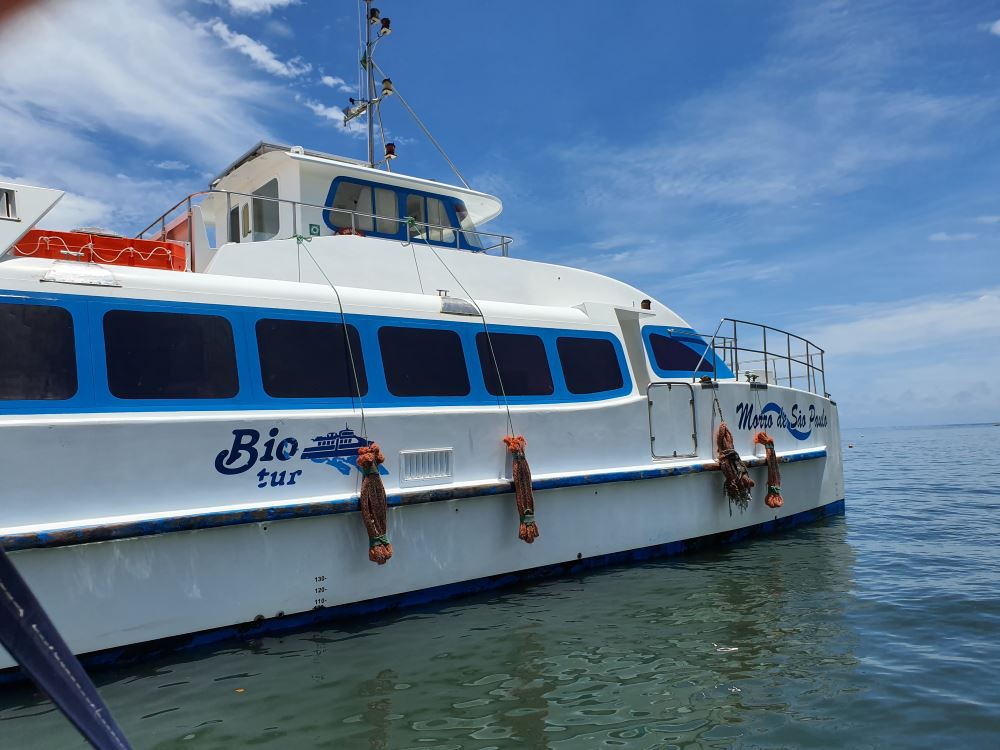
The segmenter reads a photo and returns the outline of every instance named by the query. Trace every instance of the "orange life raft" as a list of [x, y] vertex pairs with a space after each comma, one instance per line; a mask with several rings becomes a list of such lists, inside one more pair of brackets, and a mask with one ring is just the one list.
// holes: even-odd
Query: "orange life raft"
[[12, 255], [22, 257], [28, 256], [62, 260], [69, 260], [165, 270], [184, 271], [186, 267], [186, 248], [182, 243], [174, 241], [136, 239], [81, 232], [69, 232], [31, 229], [12, 247]]

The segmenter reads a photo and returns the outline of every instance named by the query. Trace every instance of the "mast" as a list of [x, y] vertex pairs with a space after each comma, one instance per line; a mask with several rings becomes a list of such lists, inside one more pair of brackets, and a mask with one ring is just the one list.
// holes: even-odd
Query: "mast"
[[374, 66], [372, 60], [372, 49], [371, 20], [372, 0], [365, 0], [365, 15], [364, 20], [366, 45], [364, 57], [367, 76], [367, 90], [366, 99], [368, 103], [367, 116], [368, 136], [368, 162], [370, 167], [375, 168], [375, 155], [373, 103], [375, 89], [374, 74]]

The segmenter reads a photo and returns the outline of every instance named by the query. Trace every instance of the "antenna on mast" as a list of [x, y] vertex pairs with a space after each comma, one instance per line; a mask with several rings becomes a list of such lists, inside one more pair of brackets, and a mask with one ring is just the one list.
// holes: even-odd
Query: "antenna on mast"
[[[365, 11], [363, 19], [358, 20], [365, 25], [364, 46], [360, 63], [366, 82], [364, 94], [365, 98], [358, 100], [351, 98], [349, 106], [343, 109], [345, 126], [352, 120], [363, 114], [367, 114], [368, 165], [372, 168], [383, 165], [387, 171], [391, 171], [390, 162], [397, 157], [394, 143], [387, 142], [380, 109], [382, 101], [395, 93], [404, 107], [414, 119], [420, 128], [439, 152], [459, 179], [467, 187], [471, 187], [412, 108], [394, 86], [392, 81], [374, 61], [374, 51], [380, 40], [391, 33], [391, 19], [382, 16], [380, 10], [372, 5], [373, 0], [360, 0], [364, 5]], [[378, 118], [379, 129], [385, 156], [380, 162], [375, 162], [375, 117]], [[375, 72], [382, 76], [381, 93], [376, 97]], [[372, 28], [377, 26], [377, 36], [373, 39]]]

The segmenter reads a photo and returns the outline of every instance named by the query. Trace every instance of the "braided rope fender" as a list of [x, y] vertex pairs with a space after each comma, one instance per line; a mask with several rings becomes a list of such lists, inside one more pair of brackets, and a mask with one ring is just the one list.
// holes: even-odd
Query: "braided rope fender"
[[358, 451], [357, 465], [363, 476], [359, 501], [362, 518], [369, 537], [369, 559], [382, 566], [392, 557], [393, 551], [387, 535], [387, 503], [386, 494], [378, 467], [385, 461], [384, 456], [377, 443], [372, 442], [369, 446], [360, 447]]
[[762, 431], [755, 434], [754, 443], [765, 447], [768, 476], [767, 481], [768, 487], [765, 502], [768, 507], [777, 508], [783, 506], [783, 499], [781, 495], [781, 481], [779, 468], [773, 440], [766, 432]]
[[522, 435], [506, 435], [503, 440], [512, 456], [513, 480], [516, 501], [520, 520], [518, 537], [527, 543], [532, 543], [540, 534], [535, 520], [531, 473], [525, 454], [526, 440]]

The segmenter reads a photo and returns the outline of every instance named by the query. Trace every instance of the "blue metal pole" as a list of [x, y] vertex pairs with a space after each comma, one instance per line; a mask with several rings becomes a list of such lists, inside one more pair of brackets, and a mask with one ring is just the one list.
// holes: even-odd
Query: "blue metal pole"
[[97, 750], [132, 750], [130, 745], [87, 674], [62, 638], [34, 595], [5, 552], [0, 547], [0, 642], [37, 686]]

